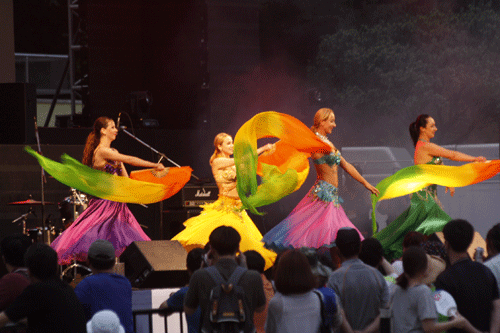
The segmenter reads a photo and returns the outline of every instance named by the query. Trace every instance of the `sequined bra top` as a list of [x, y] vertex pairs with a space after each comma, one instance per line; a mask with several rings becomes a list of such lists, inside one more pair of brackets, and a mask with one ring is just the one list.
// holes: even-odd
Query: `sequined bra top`
[[334, 151], [336, 152], [331, 152], [331, 153], [327, 155], [323, 155], [323, 156], [317, 159], [313, 159], [314, 164], [327, 164], [331, 167], [335, 165], [339, 165], [341, 161], [341, 154], [339, 150]]
[[[433, 156], [431, 160], [428, 162], [424, 164], [427, 164], [442, 165], [443, 163], [443, 158], [439, 156]], [[415, 148], [414, 159], [415, 160], [417, 153], [421, 146], [426, 144], [427, 142], [419, 140], [417, 143]]]
[[108, 173], [116, 175], [121, 175], [122, 168], [121, 167], [121, 163], [114, 161], [106, 161], [106, 162], [103, 169], [102, 170]]
[[214, 173], [214, 178], [218, 186], [219, 190], [219, 195], [226, 196], [233, 190], [236, 188], [236, 169], [235, 165], [233, 165], [219, 170]]
[[[101, 168], [98, 168], [94, 166], [94, 160], [92, 161], [93, 167], [94, 169], [101, 170], [107, 173], [113, 174], [116, 175], [121, 175], [122, 170], [121, 165], [121, 163], [119, 162], [108, 160], [105, 161], [105, 165]], [[94, 157], [97, 150], [96, 148], [94, 152]]]

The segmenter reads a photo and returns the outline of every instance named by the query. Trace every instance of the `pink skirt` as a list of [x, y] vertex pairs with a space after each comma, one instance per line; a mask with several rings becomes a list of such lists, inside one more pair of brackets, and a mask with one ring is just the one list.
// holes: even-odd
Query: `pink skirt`
[[302, 247], [319, 248], [323, 246], [334, 246], [337, 231], [342, 228], [347, 227], [356, 229], [360, 235], [362, 241], [363, 237], [359, 231], [348, 218], [340, 205], [340, 201], [336, 187], [322, 180], [318, 180], [308, 193], [287, 217], [267, 233], [263, 236], [263, 241], [268, 248], [279, 250], [290, 248], [298, 248]]
[[59, 236], [51, 243], [51, 247], [58, 253], [58, 264], [63, 265], [70, 264], [72, 260], [86, 261], [88, 250], [92, 242], [98, 239], [104, 239], [110, 241], [113, 245], [115, 249], [115, 253], [117, 257], [134, 241], [143, 241], [151, 239], [144, 232], [126, 204], [97, 198], [92, 198], [87, 209]]

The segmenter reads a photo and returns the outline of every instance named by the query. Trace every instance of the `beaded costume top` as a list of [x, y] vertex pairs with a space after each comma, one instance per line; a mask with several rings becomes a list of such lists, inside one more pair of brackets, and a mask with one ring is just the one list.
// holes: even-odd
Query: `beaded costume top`
[[117, 175], [121, 175], [122, 170], [121, 165], [121, 163], [116, 161], [106, 160], [104, 166], [100, 168], [94, 166], [94, 161], [95, 155], [97, 151], [99, 148], [94, 149], [92, 164], [94, 169], [101, 170], [107, 173]]
[[334, 151], [336, 152], [331, 152], [331, 153], [327, 155], [323, 155], [323, 156], [317, 159], [313, 159], [314, 164], [327, 164], [331, 167], [335, 165], [339, 165], [341, 161], [341, 154], [339, 150]]
[[232, 165], [225, 168], [220, 169], [214, 172], [214, 178], [216, 182], [219, 189], [219, 195], [226, 196], [232, 191], [236, 188], [236, 166]]
[[[321, 157], [317, 159], [312, 159], [315, 165], [325, 164], [329, 165], [331, 167], [338, 165], [340, 165], [341, 159], [341, 154], [339, 150], [335, 149], [336, 150], [329, 153], [331, 154], [324, 155]], [[324, 142], [333, 147], [332, 143], [329, 141], [327, 137], [317, 132], [314, 133]]]
[[[433, 196], [434, 200], [437, 202], [440, 207], [442, 207], [441, 203], [438, 201], [437, 196], [437, 185], [433, 184], [435, 185], [430, 185], [427, 187], [421, 190], [422, 191]], [[433, 156], [431, 160], [425, 164], [443, 165], [443, 161], [442, 157], [438, 156]], [[426, 144], [428, 142], [419, 140], [415, 148], [415, 157], [417, 152], [420, 147], [421, 146]]]

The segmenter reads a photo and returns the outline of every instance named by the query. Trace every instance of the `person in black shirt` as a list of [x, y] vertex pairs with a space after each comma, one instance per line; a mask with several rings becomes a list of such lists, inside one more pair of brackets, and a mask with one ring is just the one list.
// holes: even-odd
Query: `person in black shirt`
[[456, 328], [448, 330], [449, 333], [468, 332], [474, 332], [474, 329], [484, 332], [500, 332], [500, 303], [498, 287], [494, 276], [490, 269], [482, 264], [471, 260], [467, 251], [473, 239], [474, 233], [474, 228], [470, 223], [464, 220], [458, 219], [448, 222], [443, 229], [443, 233], [445, 240], [445, 248], [449, 258], [451, 266], [439, 275], [436, 280], [435, 285], [436, 289], [441, 289], [447, 291], [454, 299], [457, 305], [457, 309], [460, 314], [468, 320], [473, 327], [466, 327], [464, 331]]
[[86, 333], [86, 323], [83, 308], [73, 290], [69, 285], [58, 278], [57, 271], [57, 253], [47, 244], [35, 243], [29, 247], [25, 255], [25, 263], [32, 283], [20, 295], [6, 310], [0, 313], [0, 328], [10, 321], [15, 323], [27, 317], [28, 332], [45, 333]]

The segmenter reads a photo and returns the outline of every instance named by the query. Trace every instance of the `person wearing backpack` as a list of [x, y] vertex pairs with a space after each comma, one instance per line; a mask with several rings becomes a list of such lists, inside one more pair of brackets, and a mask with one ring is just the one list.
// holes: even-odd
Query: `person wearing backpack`
[[212, 257], [212, 266], [197, 270], [192, 276], [190, 280], [184, 303], [184, 310], [187, 315], [192, 314], [200, 305], [202, 318], [201, 327], [201, 332], [205, 333], [228, 332], [234, 332], [251, 333], [256, 331], [253, 322], [253, 313], [265, 310], [266, 299], [260, 274], [256, 271], [248, 270], [240, 266], [240, 262], [244, 263], [244, 256], [239, 253], [239, 245], [241, 238], [239, 234], [234, 228], [227, 226], [220, 226], [212, 231], [209, 237], [210, 251], [206, 254]]

